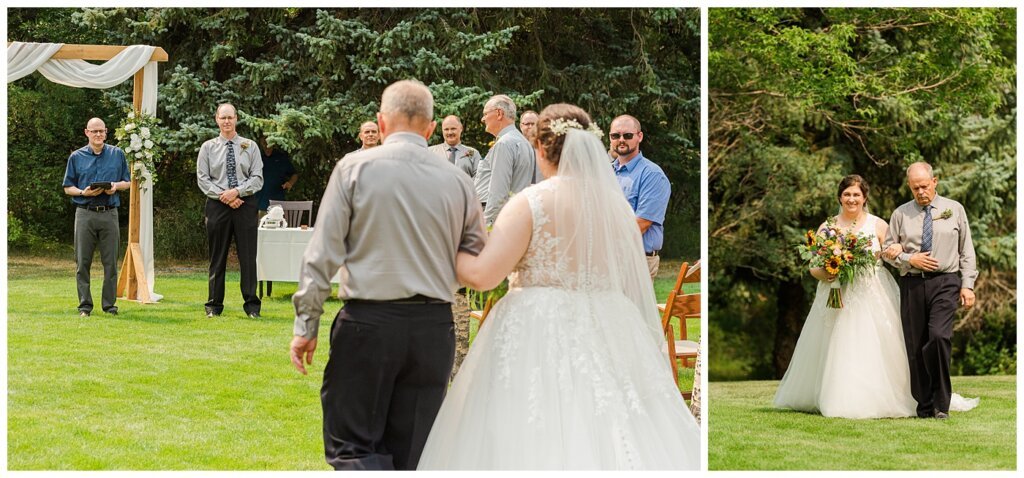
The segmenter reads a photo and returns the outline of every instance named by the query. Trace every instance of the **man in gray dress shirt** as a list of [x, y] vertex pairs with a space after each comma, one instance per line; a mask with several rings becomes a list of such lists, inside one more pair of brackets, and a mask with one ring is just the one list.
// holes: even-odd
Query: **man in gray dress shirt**
[[236, 133], [237, 115], [233, 105], [225, 103], [218, 106], [215, 117], [220, 131], [219, 137], [206, 141], [200, 148], [196, 164], [198, 186], [207, 198], [205, 209], [205, 219], [210, 257], [208, 288], [208, 300], [204, 306], [208, 319], [222, 314], [224, 307], [225, 272], [231, 239], [235, 240], [241, 275], [240, 289], [244, 300], [243, 310], [249, 317], [256, 318], [260, 317], [261, 301], [256, 292], [256, 257], [258, 226], [258, 201], [256, 195], [263, 186], [263, 164], [259, 148], [254, 141], [240, 136]]
[[441, 161], [427, 149], [426, 141], [434, 130], [432, 94], [420, 82], [400, 81], [384, 89], [378, 121], [385, 141], [379, 148], [350, 154], [335, 166], [324, 194], [315, 229], [302, 261], [298, 290], [292, 297], [296, 313], [290, 353], [294, 366], [304, 375], [315, 351], [323, 303], [331, 291], [330, 278], [341, 268], [339, 295], [345, 304], [331, 325], [329, 357], [324, 372], [321, 394], [326, 461], [336, 469], [415, 469], [427, 437], [444, 396], [452, 366], [455, 342], [451, 303], [458, 285], [454, 263], [459, 250], [478, 255], [486, 241], [481, 212], [470, 179], [449, 162]]
[[444, 143], [431, 146], [430, 151], [447, 160], [464, 172], [471, 178], [475, 176], [477, 164], [482, 159], [478, 151], [461, 143], [461, 135], [463, 131], [463, 126], [459, 118], [454, 115], [448, 115], [442, 122], [442, 132]]
[[936, 194], [937, 178], [933, 176], [932, 166], [918, 161], [907, 168], [907, 184], [915, 199], [897, 208], [891, 216], [883, 257], [900, 270], [901, 315], [905, 342], [909, 361], [912, 395], [918, 403], [917, 412], [919, 417], [948, 418], [951, 389], [949, 373], [953, 324], [958, 303], [969, 309], [975, 302], [974, 286], [977, 276], [976, 260], [966, 213], [961, 203]]
[[487, 132], [495, 136], [496, 140], [482, 161], [478, 164], [475, 185], [478, 196], [485, 205], [484, 214], [488, 226], [492, 224], [503, 206], [512, 194], [517, 193], [535, 182], [539, 174], [536, 163], [535, 152], [531, 144], [515, 126], [516, 114], [516, 106], [507, 95], [497, 95], [492, 97], [485, 103], [481, 119]]

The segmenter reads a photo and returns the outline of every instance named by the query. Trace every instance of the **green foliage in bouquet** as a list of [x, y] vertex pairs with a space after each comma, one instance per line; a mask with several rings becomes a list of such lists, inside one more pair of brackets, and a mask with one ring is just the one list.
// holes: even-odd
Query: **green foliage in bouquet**
[[817, 232], [807, 230], [805, 242], [797, 246], [801, 258], [812, 268], [822, 268], [830, 275], [838, 277], [831, 289], [827, 306], [831, 308], [843, 308], [840, 285], [852, 283], [858, 270], [874, 265], [877, 259], [871, 250], [872, 235], [843, 231], [836, 224], [834, 218], [829, 218]]

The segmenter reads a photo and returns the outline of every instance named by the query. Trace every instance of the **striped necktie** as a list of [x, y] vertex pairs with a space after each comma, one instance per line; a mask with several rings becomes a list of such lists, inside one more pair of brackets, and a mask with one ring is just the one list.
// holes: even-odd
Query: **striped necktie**
[[923, 221], [921, 247], [921, 252], [927, 252], [932, 250], [933, 231], [933, 220], [931, 212], [932, 207], [929, 205], [925, 207], [925, 213]]
[[237, 188], [238, 184], [236, 172], [236, 160], [232, 141], [227, 141], [227, 147], [226, 170], [228, 182], [230, 188]]

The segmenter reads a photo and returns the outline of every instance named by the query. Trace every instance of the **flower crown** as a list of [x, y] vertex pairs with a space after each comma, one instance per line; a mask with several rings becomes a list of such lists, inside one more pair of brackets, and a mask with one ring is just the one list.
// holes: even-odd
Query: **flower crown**
[[549, 128], [555, 136], [561, 136], [566, 134], [569, 129], [575, 129], [592, 133], [599, 139], [603, 139], [604, 136], [602, 130], [593, 122], [585, 129], [579, 122], [574, 119], [557, 118], [549, 122]]

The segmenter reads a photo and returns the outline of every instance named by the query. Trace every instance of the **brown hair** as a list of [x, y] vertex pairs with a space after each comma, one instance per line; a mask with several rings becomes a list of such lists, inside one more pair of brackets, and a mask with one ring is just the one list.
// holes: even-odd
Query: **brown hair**
[[561, 118], [575, 120], [585, 129], [591, 125], [591, 119], [588, 113], [578, 106], [565, 103], [551, 104], [544, 108], [539, 115], [534, 143], [537, 148], [543, 150], [548, 161], [557, 167], [565, 139], [565, 134], [557, 135], [550, 129], [550, 123], [554, 120]]
[[864, 203], [867, 204], [870, 187], [864, 178], [856, 174], [851, 174], [843, 178], [839, 184], [837, 195], [837, 199], [841, 202], [842, 198], [842, 193], [847, 189], [853, 186], [859, 186], [864, 197]]

